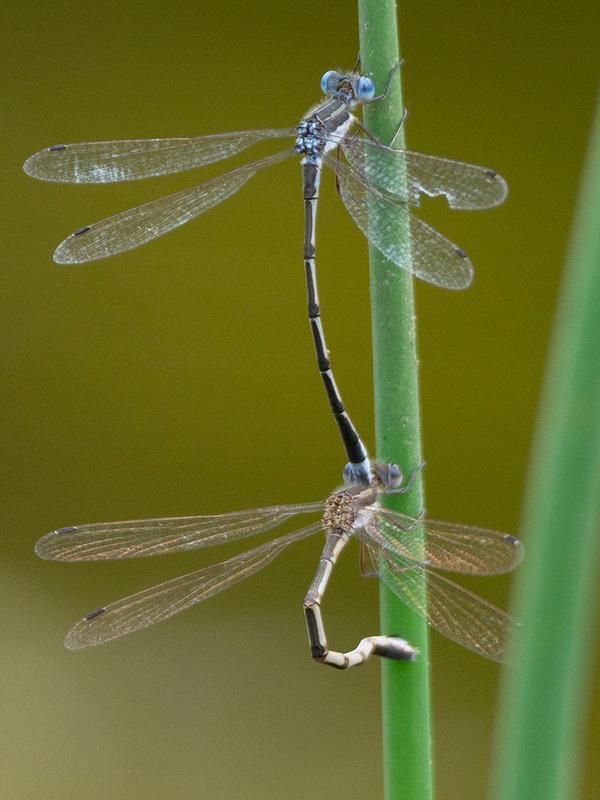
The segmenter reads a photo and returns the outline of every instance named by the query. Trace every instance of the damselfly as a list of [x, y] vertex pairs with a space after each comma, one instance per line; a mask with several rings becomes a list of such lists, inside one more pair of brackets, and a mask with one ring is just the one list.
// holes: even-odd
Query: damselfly
[[[392, 263], [437, 286], [454, 289], [467, 288], [472, 278], [472, 266], [464, 251], [408, 211], [410, 206], [419, 206], [421, 196], [444, 196], [452, 209], [482, 209], [500, 204], [508, 192], [505, 181], [492, 169], [386, 146], [372, 137], [351, 112], [360, 104], [376, 102], [386, 96], [394, 70], [390, 72], [386, 91], [376, 96], [372, 79], [355, 73], [326, 72], [320, 82], [325, 98], [307, 113], [296, 128], [254, 130], [187, 138], [143, 139], [54, 145], [29, 157], [23, 169], [34, 178], [55, 182], [100, 183], [127, 181], [179, 172], [226, 159], [260, 141], [295, 136], [294, 146], [243, 166], [201, 184], [152, 201], [90, 225], [82, 226], [58, 246], [53, 257], [59, 263], [80, 263], [107, 257], [136, 247], [170, 231], [230, 197], [261, 169], [299, 153], [302, 157], [305, 218], [304, 259], [308, 296], [308, 309], [319, 369], [351, 465], [355, 465], [356, 479], [369, 483], [369, 467], [365, 448], [346, 412], [331, 370], [319, 310], [315, 264], [315, 221], [320, 174], [323, 163], [333, 170], [339, 195], [358, 227]], [[359, 135], [349, 133], [358, 127]]]
[[410, 480], [403, 486], [401, 470], [394, 464], [373, 464], [371, 485], [346, 485], [321, 502], [282, 505], [217, 515], [92, 524], [58, 529], [45, 535], [36, 545], [36, 554], [45, 559], [74, 562], [132, 558], [185, 551], [231, 542], [270, 531], [289, 519], [321, 512], [321, 519], [222, 562], [193, 572], [96, 609], [81, 619], [69, 632], [64, 643], [71, 650], [96, 645], [160, 622], [226, 589], [266, 566], [291, 543], [324, 531], [326, 536], [319, 564], [303, 603], [311, 652], [315, 660], [342, 669], [364, 663], [372, 654], [406, 661], [415, 658], [416, 649], [396, 635], [369, 636], [362, 640], [354, 650], [344, 653], [329, 649], [320, 610], [325, 590], [339, 554], [352, 537], [366, 546], [373, 567], [399, 599], [441, 633], [484, 657], [502, 661], [516, 623], [508, 614], [440, 574], [440, 570], [472, 575], [490, 575], [511, 571], [522, 557], [522, 546], [513, 536], [493, 530], [411, 517], [382, 507], [379, 501], [384, 495], [404, 493], [410, 488]]
[[[53, 145], [33, 155], [24, 163], [25, 172], [38, 179], [55, 182], [100, 183], [127, 181], [179, 172], [226, 159], [262, 140], [297, 137], [293, 147], [241, 167], [195, 187], [166, 196], [79, 229], [60, 244], [53, 256], [58, 263], [80, 263], [107, 257], [138, 246], [168, 232], [230, 197], [262, 168], [301, 153], [305, 167], [305, 182], [317, 189], [319, 168], [323, 162], [334, 171], [340, 196], [357, 225], [382, 253], [397, 265], [434, 284], [453, 289], [466, 288], [472, 277], [472, 267], [464, 252], [420, 220], [409, 216], [408, 205], [419, 206], [420, 196], [444, 195], [453, 209], [482, 209], [500, 204], [506, 196], [506, 182], [493, 170], [457, 161], [388, 147], [368, 135], [350, 136], [349, 131], [360, 122], [351, 112], [358, 104], [379, 100], [372, 79], [355, 74], [326, 71], [320, 82], [326, 99], [306, 114], [296, 128], [253, 130], [187, 138], [142, 139]], [[399, 243], [395, 234], [398, 220], [406, 220], [410, 237]], [[330, 153], [338, 149], [348, 159], [346, 165]]]

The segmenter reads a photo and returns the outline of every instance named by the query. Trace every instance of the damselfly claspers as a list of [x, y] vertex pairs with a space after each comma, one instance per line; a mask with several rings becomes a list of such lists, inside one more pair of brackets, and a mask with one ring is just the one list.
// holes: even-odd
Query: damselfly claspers
[[365, 637], [354, 650], [344, 653], [329, 649], [320, 610], [324, 592], [338, 556], [351, 538], [358, 539], [367, 548], [373, 567], [399, 599], [441, 633], [481, 655], [501, 662], [516, 623], [508, 614], [440, 574], [439, 570], [472, 575], [490, 575], [511, 571], [519, 562], [523, 551], [518, 540], [509, 534], [487, 529], [410, 517], [380, 506], [381, 496], [407, 492], [410, 480], [403, 486], [401, 470], [394, 464], [372, 464], [372, 485], [356, 484], [346, 485], [321, 502], [282, 505], [210, 516], [185, 517], [93, 524], [62, 528], [46, 534], [36, 545], [36, 554], [45, 559], [73, 562], [132, 558], [185, 551], [231, 542], [269, 531], [291, 518], [321, 512], [322, 519], [222, 562], [160, 584], [92, 611], [80, 620], [67, 635], [65, 643], [71, 650], [96, 645], [164, 620], [220, 592], [266, 566], [290, 544], [322, 531], [326, 536], [318, 567], [303, 603], [312, 658], [342, 670], [363, 663], [372, 655], [411, 661], [418, 651], [396, 634]]

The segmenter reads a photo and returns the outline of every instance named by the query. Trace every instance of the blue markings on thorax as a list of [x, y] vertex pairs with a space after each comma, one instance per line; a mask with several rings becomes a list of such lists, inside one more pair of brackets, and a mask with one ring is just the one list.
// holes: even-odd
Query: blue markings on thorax
[[294, 147], [297, 152], [307, 156], [309, 159], [318, 158], [322, 155], [326, 142], [325, 127], [320, 120], [313, 118], [308, 118], [301, 121], [297, 128], [297, 136]]

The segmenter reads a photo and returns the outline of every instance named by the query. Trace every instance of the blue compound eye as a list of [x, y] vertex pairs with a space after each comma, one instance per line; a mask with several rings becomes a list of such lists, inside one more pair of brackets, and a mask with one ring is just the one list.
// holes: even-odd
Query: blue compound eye
[[387, 477], [388, 485], [393, 487], [397, 487], [401, 485], [403, 480], [403, 476], [402, 471], [398, 465], [394, 464], [389, 464], [388, 469], [388, 473]]
[[330, 70], [325, 72], [321, 79], [320, 83], [320, 87], [323, 94], [328, 94], [330, 87], [333, 88], [333, 83], [337, 78], [337, 74], [334, 70]]
[[359, 100], [368, 100], [374, 97], [375, 91], [375, 87], [371, 78], [360, 76], [356, 86], [356, 95]]
[[399, 466], [393, 463], [388, 464], [375, 464], [375, 470], [378, 478], [385, 487], [392, 488], [397, 488], [402, 484], [403, 478], [402, 472]]

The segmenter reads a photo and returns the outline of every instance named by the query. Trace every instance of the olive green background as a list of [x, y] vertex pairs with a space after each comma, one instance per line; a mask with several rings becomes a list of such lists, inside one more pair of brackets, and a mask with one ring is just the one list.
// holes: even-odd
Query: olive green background
[[[155, 560], [91, 565], [55, 565], [34, 559], [33, 544], [52, 527], [97, 520], [216, 512], [322, 498], [340, 482], [344, 456], [318, 379], [305, 315], [299, 166], [292, 161], [258, 176], [231, 200], [190, 225], [140, 250], [87, 266], [59, 267], [50, 258], [55, 245], [76, 227], [217, 173], [217, 168], [130, 185], [83, 187], [35, 183], [20, 170], [28, 154], [56, 142], [205, 133], [294, 124], [319, 95], [318, 78], [328, 68], [352, 65], [357, 51], [356, 12], [352, 3], [62, 2], [22, 4], [2, 12], [3, 314], [3, 512], [0, 560], [2, 710], [0, 792], [3, 799], [308, 798], [321, 793], [350, 800], [381, 797], [378, 664], [342, 674], [311, 663], [300, 606], [320, 548], [317, 540], [299, 543], [263, 573], [169, 623], [100, 648], [73, 654], [62, 648], [63, 634], [78, 617], [98, 605], [235, 552], [234, 548]], [[479, 214], [451, 213], [440, 199], [426, 204], [422, 215], [468, 251], [477, 270], [471, 290], [454, 294], [419, 284], [417, 295], [428, 513], [434, 516], [517, 531], [533, 422], [562, 264], [597, 85], [599, 16], [596, 4], [469, 2], [404, 3], [399, 11], [409, 147], [496, 167], [508, 180], [511, 192], [504, 207]], [[370, 444], [373, 430], [366, 244], [342, 208], [328, 175], [322, 193], [318, 235], [322, 309], [337, 378], [352, 416]], [[490, 760], [499, 667], [432, 635], [436, 778], [439, 799], [483, 798]], [[357, 577], [355, 552], [346, 552], [325, 605], [331, 643], [346, 648], [378, 630], [376, 583]], [[598, 699], [589, 702], [587, 751], [581, 797], [598, 797]], [[509, 581], [497, 578], [468, 584], [496, 602], [507, 603]]]

